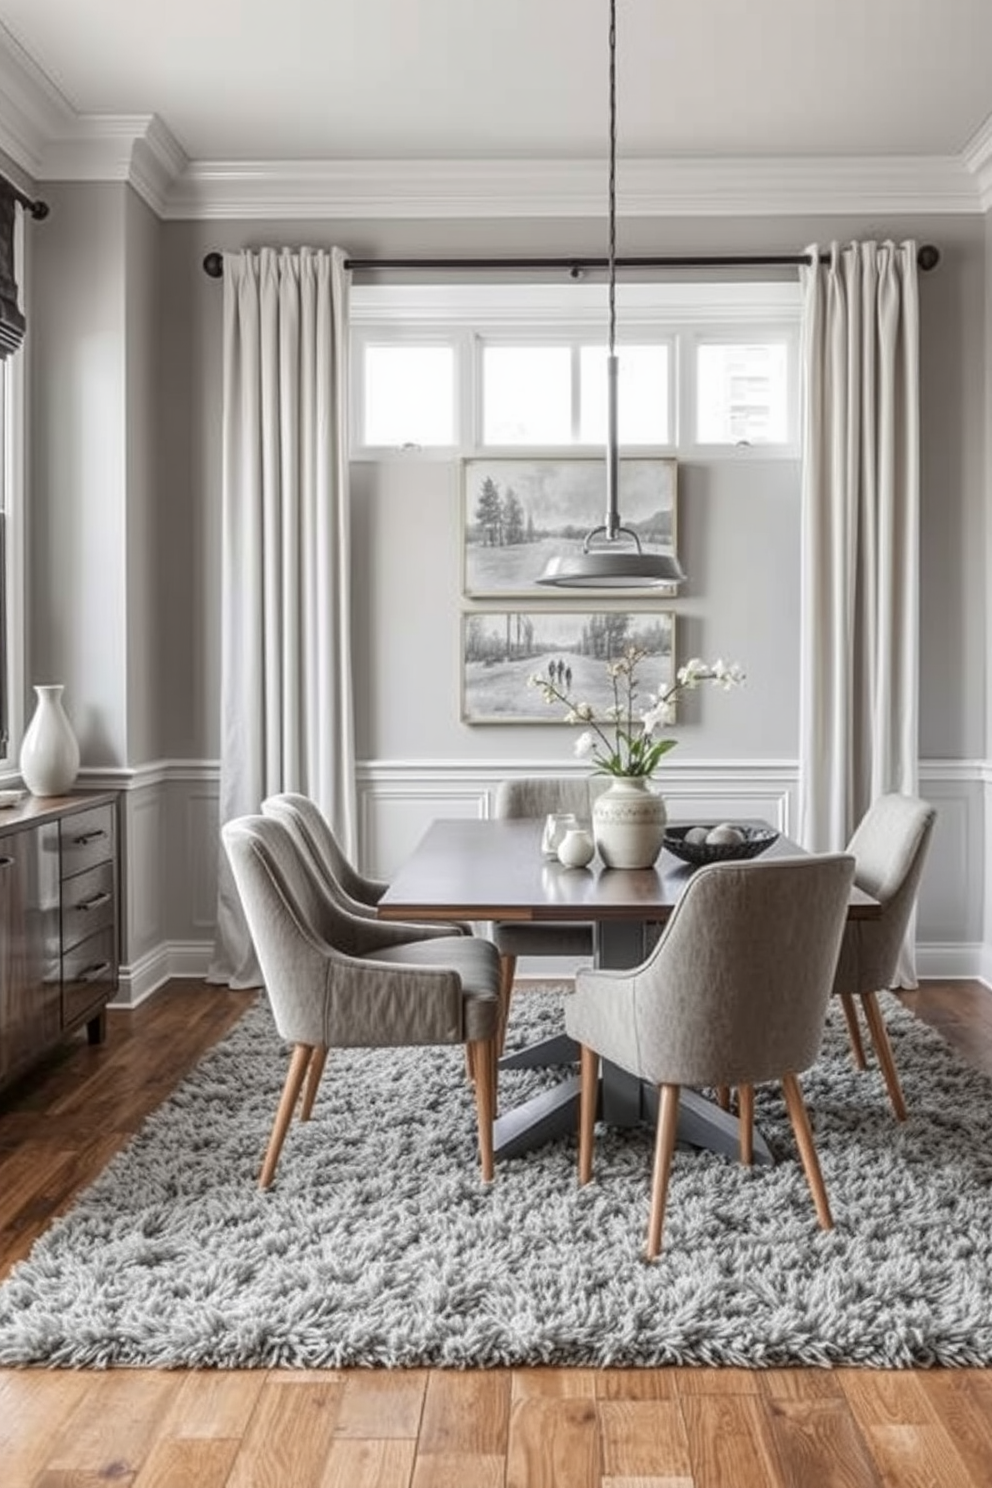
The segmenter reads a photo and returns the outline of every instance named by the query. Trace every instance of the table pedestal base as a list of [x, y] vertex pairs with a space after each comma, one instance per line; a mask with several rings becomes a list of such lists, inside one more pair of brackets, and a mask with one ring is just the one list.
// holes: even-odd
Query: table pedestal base
[[[557, 1137], [578, 1133], [579, 1075], [570, 1075], [559, 1084], [498, 1117], [494, 1127], [494, 1151], [497, 1159], [519, 1156]], [[738, 1118], [690, 1088], [682, 1088], [680, 1095], [677, 1140], [680, 1144], [739, 1159], [740, 1133]], [[657, 1119], [658, 1090], [608, 1061], [602, 1059], [597, 1117], [610, 1125], [630, 1128], [643, 1122], [654, 1125]], [[578, 1045], [564, 1033], [502, 1058], [500, 1068], [532, 1068], [578, 1061]], [[759, 1129], [753, 1132], [753, 1163], [768, 1166], [775, 1161]]]

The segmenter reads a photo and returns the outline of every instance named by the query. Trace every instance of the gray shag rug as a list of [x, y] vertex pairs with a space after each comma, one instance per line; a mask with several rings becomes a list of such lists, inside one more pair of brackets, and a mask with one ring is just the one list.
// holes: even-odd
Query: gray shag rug
[[[888, 1023], [911, 1114], [905, 1126], [895, 1123], [879, 1074], [853, 1071], [840, 1018], [832, 1016], [821, 1060], [803, 1081], [837, 1228], [820, 1232], [777, 1086], [757, 1091], [756, 1116], [780, 1163], [746, 1170], [733, 1161], [690, 1151], [675, 1154], [661, 1259], [644, 1263], [652, 1134], [598, 1130], [594, 1184], [578, 1190], [572, 1138], [500, 1165], [490, 1188], [478, 1178], [473, 1107], [460, 1048], [331, 1052], [312, 1122], [291, 1126], [273, 1188], [262, 1194], [256, 1180], [285, 1071], [285, 1055], [264, 1005], [258, 1005], [202, 1062], [0, 1287], [0, 1364], [262, 1367], [560, 1365], [988, 1365], [992, 1359], [992, 1085], [893, 999], [885, 998]], [[516, 998], [510, 1044], [561, 1027], [561, 994], [531, 991]], [[511, 1103], [559, 1076], [560, 1071], [505, 1073], [500, 1096]]]

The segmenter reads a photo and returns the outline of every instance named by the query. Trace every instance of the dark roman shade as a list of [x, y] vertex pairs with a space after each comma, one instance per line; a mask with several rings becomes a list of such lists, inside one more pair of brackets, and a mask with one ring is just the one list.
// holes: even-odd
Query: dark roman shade
[[5, 359], [19, 348], [23, 341], [26, 328], [25, 318], [19, 307], [14, 260], [14, 232], [16, 208], [21, 196], [10, 183], [0, 178], [0, 359]]

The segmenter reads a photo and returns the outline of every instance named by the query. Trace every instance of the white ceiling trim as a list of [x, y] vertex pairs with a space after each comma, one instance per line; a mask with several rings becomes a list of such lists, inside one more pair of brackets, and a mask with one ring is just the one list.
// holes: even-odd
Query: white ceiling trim
[[[422, 161], [192, 162], [177, 180], [165, 206], [165, 217], [201, 219], [322, 219], [524, 217], [598, 217], [606, 210], [606, 163], [598, 161], [522, 160]], [[754, 158], [622, 160], [618, 163], [617, 202], [620, 215], [651, 217], [881, 214], [974, 213], [981, 210], [976, 180], [958, 158]]]
[[[128, 180], [161, 218], [212, 220], [247, 218], [254, 220], [378, 218], [599, 217], [605, 209], [605, 160], [383, 160], [215, 162], [189, 161], [164, 122], [155, 116], [78, 115], [12, 36], [0, 26], [0, 147], [36, 181]], [[621, 160], [618, 164], [618, 211], [627, 217], [978, 213], [992, 204], [992, 123], [990, 119], [960, 157], [764, 157]]]
[[992, 206], [992, 115], [983, 124], [966, 145], [962, 153], [962, 158], [967, 168], [976, 179], [981, 211], [988, 211]]

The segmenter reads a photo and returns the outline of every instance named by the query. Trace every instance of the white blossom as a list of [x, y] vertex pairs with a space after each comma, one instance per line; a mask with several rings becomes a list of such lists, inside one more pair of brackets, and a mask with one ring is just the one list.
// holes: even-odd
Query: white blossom
[[587, 730], [582, 733], [575, 742], [574, 751], [576, 757], [581, 758], [588, 758], [594, 751], [597, 741], [595, 736], [592, 731]]

